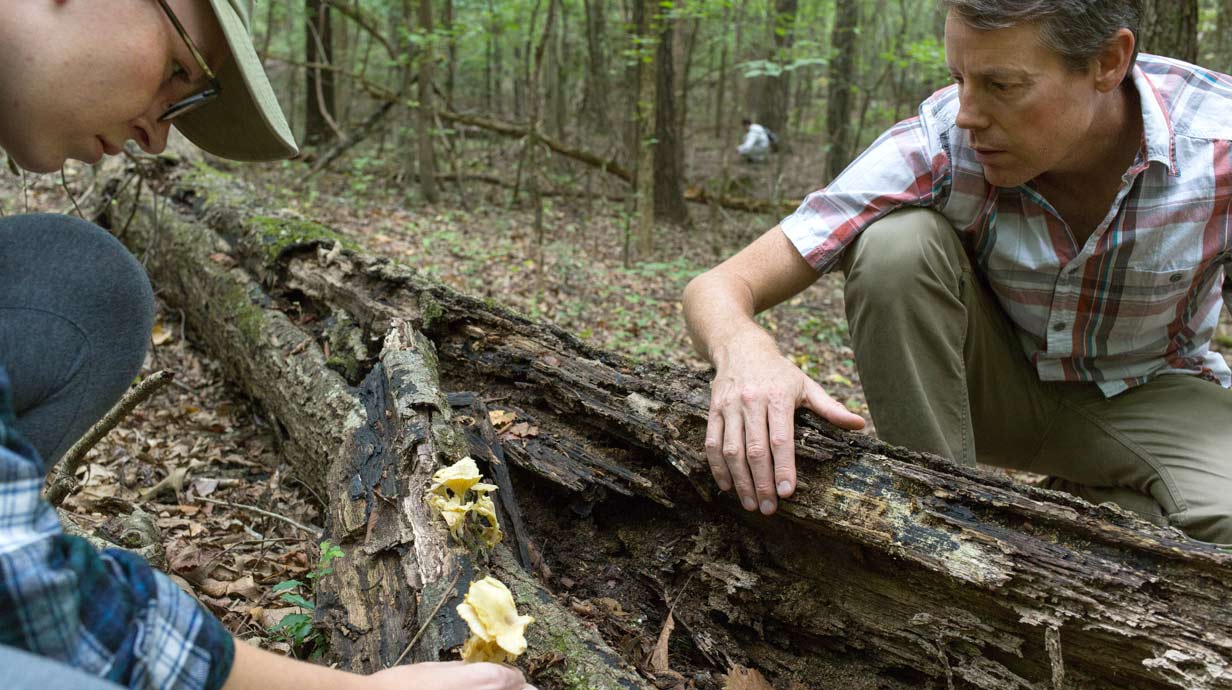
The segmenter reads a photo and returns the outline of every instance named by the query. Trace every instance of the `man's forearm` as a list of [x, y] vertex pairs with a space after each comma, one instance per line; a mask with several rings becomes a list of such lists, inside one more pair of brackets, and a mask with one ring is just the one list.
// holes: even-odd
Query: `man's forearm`
[[686, 321], [692, 341], [697, 352], [717, 367], [726, 359], [732, 347], [749, 348], [762, 348], [777, 353], [777, 346], [772, 337], [753, 320], [753, 295], [738, 279], [713, 270], [694, 278], [686, 288], [683, 301]]

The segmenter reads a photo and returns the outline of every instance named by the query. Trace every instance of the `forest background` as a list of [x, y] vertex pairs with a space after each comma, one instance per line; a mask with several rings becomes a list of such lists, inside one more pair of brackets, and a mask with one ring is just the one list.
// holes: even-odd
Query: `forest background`
[[[363, 246], [458, 288], [560, 326], [596, 346], [636, 358], [705, 366], [688, 345], [678, 300], [685, 283], [773, 226], [809, 192], [824, 185], [893, 122], [912, 116], [920, 101], [949, 82], [943, 51], [943, 15], [932, 0], [307, 0], [255, 4], [256, 44], [305, 153], [295, 161], [241, 166], [206, 157], [207, 164], [250, 183], [282, 215], [319, 221]], [[162, 306], [146, 372], [169, 367], [179, 379], [93, 450], [66, 509], [90, 529], [102, 525], [120, 508], [140, 504], [155, 516], [167, 539], [168, 569], [238, 633], [286, 651], [307, 654], [312, 645], [270, 629], [304, 609], [273, 589], [317, 568], [321, 500], [289, 477], [259, 416], [186, 339], [180, 315]], [[840, 278], [830, 276], [759, 320], [775, 335], [783, 351], [848, 407], [868, 417], [847, 338]], [[1147, 0], [1142, 49], [1232, 72], [1232, 0]], [[0, 214], [42, 210], [69, 212], [99, 192], [95, 168], [71, 163], [60, 176], [0, 176]], [[778, 133], [782, 149], [763, 165], [744, 164], [736, 154], [744, 115]], [[1215, 347], [1232, 353], [1232, 335], [1225, 317]]]

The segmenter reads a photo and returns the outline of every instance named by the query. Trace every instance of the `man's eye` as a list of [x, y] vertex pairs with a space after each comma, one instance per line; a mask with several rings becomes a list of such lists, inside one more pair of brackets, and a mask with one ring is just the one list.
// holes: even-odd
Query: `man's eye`
[[990, 88], [998, 92], [1005, 93], [1011, 91], [1016, 85], [1012, 84], [1008, 84], [1000, 82], [990, 82]]
[[178, 79], [186, 83], [191, 82], [191, 76], [189, 72], [179, 61], [173, 62], [172, 69], [172, 76], [174, 79]]

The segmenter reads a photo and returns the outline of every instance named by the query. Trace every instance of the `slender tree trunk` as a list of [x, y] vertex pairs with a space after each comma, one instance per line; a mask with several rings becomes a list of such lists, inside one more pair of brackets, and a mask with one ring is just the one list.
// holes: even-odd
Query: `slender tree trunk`
[[683, 159], [683, 139], [677, 114], [676, 73], [676, 21], [659, 10], [650, 20], [651, 30], [659, 32], [654, 65], [655, 91], [654, 100], [655, 114], [654, 141], [652, 146], [654, 178], [654, 207], [656, 219], [677, 223], [688, 223], [689, 216], [681, 185], [684, 178]]
[[852, 154], [853, 140], [852, 113], [854, 77], [856, 69], [856, 41], [859, 22], [859, 0], [837, 0], [835, 23], [833, 28], [831, 58], [829, 69], [829, 92], [827, 100], [827, 131], [830, 145], [827, 168], [829, 179], [833, 179], [846, 167]]
[[[731, 115], [725, 101], [728, 77], [728, 40], [725, 31], [721, 31], [718, 39], [720, 46], [719, 64], [716, 85], [716, 95], [714, 103], [714, 137], [724, 145], [725, 133], [724, 123]], [[731, 17], [731, 9], [729, 5], [724, 12], [725, 19]], [[727, 26], [729, 21], [724, 21], [722, 26]]]
[[456, 109], [455, 102], [455, 84], [457, 68], [457, 41], [454, 31], [454, 7], [453, 0], [444, 0], [442, 12], [442, 28], [447, 37], [447, 70], [445, 82], [445, 96], [447, 107], [452, 110]]
[[558, 28], [553, 44], [554, 49], [553, 62], [555, 77], [553, 81], [553, 106], [552, 111], [553, 125], [552, 130], [556, 137], [563, 141], [568, 141], [567, 132], [567, 109], [569, 97], [568, 76], [570, 72], [566, 69], [568, 28], [567, 23], [567, 7], [563, 2], [559, 8], [558, 19]]
[[1232, 0], [1218, 0], [1216, 12], [1216, 29], [1209, 38], [1213, 45], [1209, 65], [1212, 68], [1225, 73], [1232, 73]]
[[1140, 46], [1143, 51], [1166, 56], [1190, 62], [1196, 62], [1198, 55], [1197, 35], [1198, 19], [1198, 0], [1143, 0], [1143, 19], [1140, 34]]
[[505, 111], [504, 88], [504, 74], [503, 45], [502, 41], [503, 29], [501, 17], [493, 1], [489, 0], [489, 12], [491, 19], [491, 33], [493, 49], [493, 77], [494, 107], [493, 113], [504, 115]]
[[418, 28], [424, 37], [420, 53], [418, 93], [418, 118], [419, 182], [425, 200], [429, 203], [435, 203], [439, 200], [436, 180], [437, 170], [432, 132], [434, 125], [434, 96], [433, 92], [434, 64], [432, 0], [419, 0], [418, 11]]
[[652, 254], [654, 246], [655, 192], [655, 147], [649, 140], [656, 130], [656, 107], [655, 50], [653, 46], [656, 34], [654, 26], [659, 5], [656, 0], [638, 0], [635, 8], [638, 32], [642, 39], [637, 72], [638, 94], [635, 104], [637, 109], [637, 135], [635, 139], [637, 158], [636, 177], [637, 183], [635, 219], [636, 251], [639, 258], [645, 259]]
[[[781, 133], [786, 129], [788, 110], [788, 98], [790, 87], [790, 72], [784, 72], [778, 75], [760, 77], [760, 97], [756, 109], [758, 121], [772, 131]], [[798, 0], [774, 0], [774, 16], [771, 23], [773, 49], [767, 59], [777, 62], [783, 60], [785, 51], [791, 46], [796, 13], [798, 9]]]
[[592, 131], [598, 133], [609, 132], [611, 128], [608, 93], [609, 89], [607, 53], [605, 44], [606, 38], [606, 9], [605, 0], [584, 0], [586, 19], [587, 63], [586, 77], [583, 89], [583, 110]]
[[312, 68], [313, 64], [333, 64], [333, 43], [330, 8], [323, 0], [306, 0], [304, 29], [306, 62], [309, 66], [306, 70], [306, 98], [304, 143], [315, 144], [326, 142], [334, 135], [328, 124], [329, 119], [336, 119], [337, 109], [336, 105], [334, 72], [328, 69]]

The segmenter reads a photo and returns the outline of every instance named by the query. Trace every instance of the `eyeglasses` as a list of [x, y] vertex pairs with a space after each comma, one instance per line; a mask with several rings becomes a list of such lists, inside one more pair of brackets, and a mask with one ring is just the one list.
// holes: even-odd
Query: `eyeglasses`
[[160, 5], [189, 49], [202, 71], [209, 78], [210, 86], [201, 92], [183, 99], [171, 105], [165, 113], [159, 118], [159, 122], [168, 122], [195, 110], [218, 97], [221, 92], [221, 86], [214, 72], [210, 69], [201, 53], [165, 0], [158, 0]]

